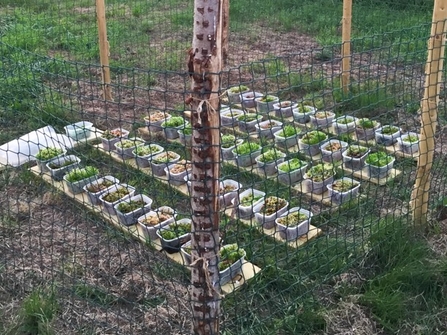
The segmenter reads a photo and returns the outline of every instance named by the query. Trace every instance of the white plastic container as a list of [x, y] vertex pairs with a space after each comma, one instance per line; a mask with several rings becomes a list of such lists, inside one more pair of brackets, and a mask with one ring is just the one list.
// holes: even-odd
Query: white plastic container
[[[399, 145], [400, 150], [405, 153], [411, 155], [417, 153], [419, 150], [419, 142], [420, 142], [419, 138], [419, 134], [412, 132], [407, 132], [409, 133], [402, 134], [401, 137], [397, 138], [397, 141]], [[409, 136], [414, 136], [418, 138], [419, 139], [415, 142], [409, 142], [408, 139]]]
[[285, 212], [286, 212], [289, 204], [286, 200], [285, 205], [277, 210], [274, 214], [266, 215], [260, 212], [265, 203], [265, 201], [269, 199], [264, 197], [263, 201], [254, 206], [253, 210], [255, 214], [255, 218], [257, 223], [267, 229], [270, 229], [274, 227], [276, 218], [280, 216]]
[[[109, 175], [108, 175], [93, 181], [94, 182], [88, 184], [83, 187], [84, 193], [85, 191], [88, 196], [88, 198], [92, 205], [98, 205], [101, 203], [99, 199], [100, 196], [105, 193], [113, 187], [115, 185], [120, 183], [119, 179]], [[111, 183], [111, 185], [104, 188], [95, 192], [89, 190], [92, 186], [97, 187], [95, 186], [100, 185], [105, 181], [107, 181]]]
[[[320, 149], [322, 155], [322, 159], [324, 162], [333, 163], [337, 162], [342, 160], [342, 153], [347, 149], [348, 145], [348, 143], [340, 140], [334, 139], [332, 139], [328, 141], [321, 144]], [[341, 149], [335, 150], [330, 150], [328, 147], [332, 148], [334, 144], [338, 146], [339, 144], [340, 148]]]
[[[50, 173], [53, 179], [58, 181], [62, 180], [64, 175], [74, 169], [80, 166], [81, 159], [74, 155], [65, 155], [67, 156], [62, 156], [51, 160], [46, 164], [46, 168]], [[52, 168], [55, 164], [59, 166], [59, 167]], [[66, 162], [71, 162], [71, 164], [67, 164]]]
[[[397, 142], [397, 139], [401, 136], [401, 132], [402, 132], [400, 128], [396, 126], [386, 125], [383, 126], [375, 130], [375, 137], [377, 144], [382, 144], [380, 145], [388, 146], [392, 145]], [[397, 129], [391, 134], [384, 134], [383, 131], [389, 127], [393, 127]]]
[[254, 108], [256, 105], [255, 99], [263, 96], [263, 94], [258, 92], [246, 92], [241, 95], [241, 103], [244, 108]]
[[[294, 207], [282, 214], [280, 217], [276, 218], [275, 223], [279, 232], [280, 236], [284, 239], [288, 241], [292, 241], [308, 233], [311, 221], [313, 215], [310, 211], [303, 209], [299, 207]], [[307, 216], [307, 218], [296, 225], [291, 227], [280, 223], [281, 219], [282, 219], [296, 212], [298, 212]]]
[[219, 196], [220, 206], [221, 209], [225, 209], [226, 207], [230, 207], [232, 204], [232, 200], [237, 197], [237, 195], [242, 186], [241, 184], [234, 180], [228, 179], [227, 179], [220, 182], [220, 189], [222, 190], [226, 188], [224, 187], [230, 187], [234, 188], [230, 191], [223, 194]]
[[[120, 183], [122, 184], [116, 184], [111, 187], [105, 192], [99, 196], [99, 200], [100, 202], [103, 206], [105, 211], [110, 214], [112, 215], [116, 215], [115, 209], [114, 206], [121, 201], [131, 197], [132, 196], [133, 196], [136, 190], [134, 187], [124, 183]], [[114, 201], [109, 201], [103, 198], [121, 189], [125, 189], [127, 190], [127, 194], [118, 199]]]
[[315, 114], [317, 112], [317, 108], [310, 106], [305, 105], [306, 110], [304, 112], [301, 107], [297, 106], [297, 107], [293, 109], [292, 113], [293, 113], [294, 120], [299, 123], [304, 124], [310, 121], [310, 116]]
[[[335, 179], [333, 183], [327, 185], [327, 186], [331, 200], [337, 204], [341, 204], [358, 197], [359, 193], [360, 186], [360, 182], [357, 181], [351, 178], [345, 177], [340, 179], [336, 180]], [[354, 184], [355, 186], [349, 190], [344, 192], [339, 191], [333, 189], [333, 185], [339, 180], [348, 181]]]
[[274, 133], [281, 130], [282, 128], [283, 123], [275, 120], [267, 120], [257, 123], [259, 124], [255, 124], [255, 127], [258, 132], [259, 137], [263, 137], [267, 139], [273, 139], [274, 137]]
[[[114, 205], [114, 209], [118, 217], [120, 223], [126, 226], [130, 226], [136, 224], [138, 219], [141, 215], [150, 211], [153, 200], [147, 196], [143, 194], [137, 194], [139, 195], [134, 195], [128, 198], [121, 201]], [[120, 206], [124, 203], [129, 203], [133, 201], [143, 201], [144, 205], [132, 211], [124, 213], [120, 210]]]
[[[173, 222], [176, 218], [177, 214], [174, 209], [168, 206], [163, 206], [153, 210], [149, 211], [138, 218], [137, 221], [141, 228], [146, 239], [155, 240], [157, 239], [156, 229], [157, 230]], [[151, 221], [151, 220], [158, 220], [158, 224], [150, 225], [144, 222]]]
[[[181, 185], [185, 183], [185, 181], [184, 176], [191, 171], [191, 168], [188, 169], [186, 165], [190, 165], [191, 163], [184, 160], [176, 163], [171, 164], [167, 166], [164, 170], [170, 184], [177, 186]], [[186, 168], [182, 171], [177, 173], [171, 171], [171, 170], [180, 165], [185, 167]]]
[[64, 127], [67, 136], [77, 141], [85, 139], [90, 137], [93, 125], [91, 122], [87, 121], [80, 121], [73, 124], [68, 125]]
[[[252, 217], [254, 214], [253, 208], [264, 200], [266, 193], [255, 189], [251, 188], [242, 192], [236, 197], [232, 200], [232, 204], [237, 207], [237, 211], [239, 218], [244, 219]], [[251, 196], [255, 199], [259, 197], [259, 199], [253, 201], [249, 204], [243, 203], [243, 199], [250, 196]]]

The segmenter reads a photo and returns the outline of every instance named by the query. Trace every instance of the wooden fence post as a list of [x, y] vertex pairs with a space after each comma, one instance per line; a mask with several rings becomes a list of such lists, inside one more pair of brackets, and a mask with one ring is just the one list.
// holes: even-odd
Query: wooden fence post
[[343, 3], [342, 33], [342, 48], [341, 53], [342, 58], [341, 77], [341, 85], [344, 95], [348, 94], [349, 89], [350, 79], [350, 73], [351, 69], [350, 65], [351, 61], [351, 33], [352, 11], [352, 0], [344, 0]]
[[109, 45], [107, 37], [107, 32], [105, 12], [105, 4], [104, 0], [96, 0], [96, 7], [98, 30], [101, 68], [102, 78], [103, 96], [105, 100], [112, 101], [111, 85], [110, 87], [111, 82], [109, 62]]
[[192, 112], [191, 121], [193, 129], [191, 158], [192, 166], [191, 194], [192, 220], [193, 224], [191, 238], [192, 242], [191, 287], [190, 295], [193, 315], [193, 329], [195, 335], [219, 335], [220, 302], [221, 298], [220, 291], [218, 262], [219, 242], [219, 212], [220, 138], [219, 96], [220, 80], [219, 73], [222, 67], [222, 33], [223, 9], [221, 0], [195, 0], [194, 7], [194, 20], [193, 43], [189, 55], [188, 69], [192, 77], [192, 92], [189, 100]]
[[421, 124], [419, 148], [419, 154], [416, 178], [411, 199], [411, 207], [413, 219], [415, 224], [420, 230], [427, 230], [427, 218], [429, 198], [430, 182], [430, 173], [433, 162], [435, 144], [434, 137], [437, 125], [437, 109], [439, 97], [440, 85], [442, 78], [443, 60], [444, 56], [447, 10], [447, 0], [435, 0], [430, 38], [428, 42], [428, 56], [425, 71], [425, 84], [424, 93], [421, 103]]

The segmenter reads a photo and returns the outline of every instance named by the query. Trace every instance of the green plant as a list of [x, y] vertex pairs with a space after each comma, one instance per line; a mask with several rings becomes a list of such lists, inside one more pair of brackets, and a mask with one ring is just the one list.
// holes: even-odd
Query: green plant
[[326, 119], [331, 117], [335, 115], [334, 114], [333, 112], [323, 111], [319, 111], [321, 112], [316, 112], [315, 114], [315, 118], [318, 119]]
[[131, 201], [122, 202], [118, 204], [117, 208], [120, 212], [124, 214], [132, 212], [145, 206], [146, 202], [145, 204], [144, 200], [129, 200]]
[[271, 129], [271, 128], [276, 126], [280, 124], [279, 123], [275, 121], [268, 121], [263, 124], [259, 126], [261, 127], [259, 128], [264, 129]]
[[353, 158], [359, 158], [363, 156], [368, 150], [368, 148], [366, 147], [361, 146], [357, 145], [350, 145], [346, 151], [346, 155]]
[[380, 151], [379, 152], [371, 153], [367, 155], [365, 162], [370, 165], [378, 167], [383, 167], [387, 165], [393, 161], [394, 159], [390, 154], [389, 156], [386, 152]]
[[261, 162], [266, 163], [270, 163], [275, 161], [285, 156], [285, 154], [275, 149], [269, 149], [258, 157], [258, 160]]
[[240, 201], [240, 205], [246, 207], [251, 205], [255, 202], [259, 200], [264, 197], [262, 195], [258, 195], [256, 196], [252, 193], [248, 195], [243, 197]]
[[237, 146], [235, 150], [236, 154], [242, 156], [247, 155], [256, 151], [260, 149], [261, 147], [260, 145], [254, 142], [245, 142]]
[[274, 196], [270, 196], [266, 198], [265, 197], [265, 202], [261, 208], [260, 212], [267, 216], [271, 215], [275, 213], [287, 205], [287, 201], [284, 199]]
[[240, 86], [231, 87], [229, 90], [230, 93], [236, 94], [248, 91], [250, 89], [247, 86], [243, 85], [238, 85]]
[[310, 106], [306, 105], [302, 103], [301, 103], [298, 108], [298, 113], [302, 114], [309, 113], [313, 111], [313, 108]]
[[94, 183], [87, 186], [87, 190], [92, 193], [96, 193], [106, 189], [114, 184], [111, 180], [105, 179], [104, 179], [99, 183]]
[[230, 245], [226, 245], [221, 248], [219, 254], [219, 270], [222, 271], [228, 268], [237, 261], [243, 257], [245, 257], [246, 253], [244, 249], [240, 248], [237, 244], [232, 244]]
[[340, 179], [341, 180], [337, 180], [332, 183], [332, 189], [339, 192], [346, 192], [355, 187], [359, 184], [350, 180]]
[[298, 211], [289, 214], [285, 216], [278, 219], [278, 223], [288, 227], [293, 227], [298, 225], [303, 221], [308, 219], [308, 216]]
[[335, 176], [335, 170], [333, 165], [331, 164], [325, 164], [321, 163], [311, 167], [306, 173], [308, 178], [314, 181], [315, 182], [322, 182], [327, 179], [331, 177]]
[[297, 170], [301, 168], [307, 164], [305, 161], [302, 161], [297, 158], [293, 158], [280, 165], [278, 168], [281, 171], [285, 172], [289, 172]]
[[300, 129], [295, 127], [292, 125], [287, 125], [285, 126], [284, 126], [283, 130], [278, 133], [278, 136], [286, 138], [290, 137], [295, 136], [301, 132], [301, 130]]
[[262, 117], [262, 115], [260, 115], [253, 113], [246, 113], [248, 114], [240, 115], [241, 116], [237, 117], [238, 121], [245, 122], [249, 122], [263, 118]]
[[172, 151], [168, 151], [161, 153], [154, 157], [155, 158], [151, 161], [156, 164], [161, 164], [168, 163], [178, 158], [178, 154]]
[[185, 235], [191, 232], [191, 224], [189, 223], [180, 223], [176, 222], [173, 224], [169, 225], [169, 229], [163, 229], [159, 232], [163, 239], [168, 240], [172, 240], [184, 235]]
[[273, 102], [278, 100], [278, 98], [274, 96], [270, 95], [265, 95], [267, 96], [260, 97], [258, 101], [265, 103]]
[[327, 135], [324, 133], [320, 131], [315, 131], [317, 130], [313, 131], [312, 131], [305, 134], [301, 139], [302, 142], [309, 145], [314, 145], [319, 143], [327, 139]]
[[122, 137], [126, 132], [123, 131], [118, 129], [113, 129], [115, 130], [108, 130], [104, 131], [101, 137], [105, 139], [110, 140], [116, 138]]
[[152, 144], [149, 145], [139, 146], [135, 149], [135, 154], [138, 156], [145, 156], [154, 154], [160, 152], [162, 149]]
[[175, 128], [180, 126], [184, 124], [185, 122], [185, 121], [182, 117], [178, 116], [173, 116], [175, 117], [172, 117], [168, 120], [164, 121], [161, 125], [162, 127], [169, 128]]
[[221, 146], [224, 148], [229, 148], [235, 146], [236, 142], [236, 138], [234, 135], [230, 134], [226, 135], [222, 135], [221, 140]]
[[399, 131], [399, 128], [395, 126], [393, 126], [387, 125], [382, 128], [380, 132], [385, 135], [390, 135], [394, 134]]
[[126, 196], [131, 192], [125, 187], [123, 187], [118, 189], [103, 196], [103, 200], [107, 201], [108, 202], [113, 203]]
[[91, 166], [87, 166], [83, 168], [76, 168], [71, 171], [66, 175], [66, 179], [67, 181], [72, 183], [92, 177], [99, 174], [99, 170], [95, 167]]
[[411, 143], [415, 143], [419, 141], [419, 137], [416, 135], [406, 135], [408, 136], [403, 136], [402, 138], [402, 142]]
[[354, 118], [350, 116], [344, 116], [342, 117], [337, 119], [336, 122], [339, 124], [344, 124], [344, 125], [354, 122]]
[[369, 118], [362, 118], [358, 120], [356, 124], [357, 127], [363, 129], [372, 129], [376, 127], [378, 123], [377, 122], [377, 121], [370, 120]]
[[116, 147], [118, 147], [122, 149], [129, 149], [138, 146], [138, 145], [143, 143], [142, 141], [133, 139], [125, 139], [120, 142], [116, 143]]
[[51, 147], [47, 147], [49, 148], [42, 149], [36, 154], [35, 158], [38, 160], [42, 161], [46, 161], [50, 159], [54, 158], [60, 155], [64, 152], [63, 149]]
[[192, 126], [189, 122], [185, 127], [185, 128], [180, 131], [185, 135], [192, 135], [193, 129], [192, 130]]

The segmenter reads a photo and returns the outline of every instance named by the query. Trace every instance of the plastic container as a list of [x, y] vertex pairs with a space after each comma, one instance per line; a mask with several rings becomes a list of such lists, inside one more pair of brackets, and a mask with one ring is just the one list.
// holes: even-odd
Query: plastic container
[[[120, 223], [126, 226], [130, 226], [136, 224], [139, 217], [145, 213], [149, 212], [151, 210], [151, 206], [153, 202], [153, 200], [147, 196], [143, 194], [137, 194], [139, 195], [134, 195], [128, 198], [121, 201], [114, 205], [114, 209], [118, 217]], [[121, 212], [119, 208], [123, 203], [129, 203], [132, 201], [143, 201], [144, 205], [132, 211], [125, 213]]]
[[[98, 179], [84, 186], [83, 189], [86, 193], [91, 204], [94, 205], [98, 205], [101, 203], [99, 199], [101, 195], [107, 192], [111, 189], [114, 185], [119, 184], [120, 180], [112, 176], [108, 175]], [[103, 189], [99, 189], [98, 185], [102, 185], [104, 181], [108, 181], [112, 185], [100, 187]], [[96, 188], [95, 192], [89, 190], [92, 186]]]
[[307, 163], [301, 167], [297, 169], [290, 171], [286, 172], [281, 170], [282, 165], [283, 166], [287, 166], [289, 163], [289, 161], [285, 161], [280, 164], [277, 165], [278, 180], [282, 183], [289, 185], [299, 182], [303, 180], [303, 177], [308, 167]]
[[51, 177], [55, 180], [60, 181], [62, 180], [64, 175], [74, 169], [80, 166], [81, 159], [74, 155], [68, 155], [62, 156], [51, 160], [46, 164], [46, 168], [50, 173]]
[[[405, 153], [411, 155], [417, 153], [419, 150], [419, 142], [420, 142], [419, 138], [419, 134], [413, 132], [409, 132], [409, 133], [402, 134], [401, 137], [397, 138], [397, 140], [400, 150]], [[414, 137], [414, 136], [418, 138], [418, 140], [414, 142], [409, 142], [408, 139], [409, 136]]]
[[309, 193], [318, 194], [322, 194], [327, 191], [327, 185], [332, 183], [334, 180], [334, 176], [332, 176], [323, 181], [319, 182], [315, 181], [311, 179], [305, 174], [304, 176], [304, 180], [303, 184], [305, 191], [305, 192]]
[[355, 131], [356, 125], [358, 119], [352, 116], [342, 116], [338, 118], [336, 118], [333, 122], [333, 126], [334, 132], [338, 135]]
[[309, 117], [314, 126], [321, 128], [326, 128], [332, 125], [332, 123], [335, 117], [335, 113], [327, 111], [318, 111], [313, 114], [309, 115]]
[[120, 128], [116, 128], [109, 131], [112, 135], [115, 134], [113, 138], [107, 139], [109, 138], [104, 138], [104, 132], [101, 137], [101, 138], [103, 149], [106, 151], [116, 151], [116, 149], [115, 144], [123, 139], [127, 139], [129, 134], [129, 131]]
[[298, 145], [299, 137], [299, 133], [288, 137], [285, 137], [281, 135], [282, 131], [281, 129], [273, 134], [275, 139], [275, 143], [279, 146], [283, 148], [290, 148]]
[[[313, 215], [310, 211], [303, 209], [299, 207], [294, 207], [284, 213], [274, 221], [281, 237], [287, 241], [291, 241], [295, 240], [301, 236], [306, 235], [309, 231], [311, 220]], [[282, 219], [296, 212], [298, 212], [307, 216], [307, 218], [296, 225], [291, 227], [280, 223]]]
[[[225, 285], [226, 284], [231, 281], [234, 277], [242, 272], [242, 268], [245, 258], [246, 254], [244, 249], [244, 255], [228, 267], [225, 269], [219, 272], [219, 281], [221, 286]], [[233, 245], [225, 245], [221, 247], [224, 248], [228, 247]]]
[[67, 136], [77, 141], [85, 139], [90, 137], [93, 125], [91, 122], [87, 121], [81, 121], [65, 126], [64, 129]]
[[[132, 154], [134, 155], [136, 162], [137, 166], [142, 167], [140, 168], [145, 168], [150, 166], [150, 158], [164, 151], [163, 147], [157, 144], [146, 144], [148, 145], [143, 145], [133, 149]], [[142, 155], [137, 155], [137, 150], [144, 150], [145, 147], [152, 149], [150, 153]]]
[[[322, 157], [323, 162], [334, 163], [342, 160], [342, 154], [347, 148], [349, 143], [335, 139], [332, 139], [320, 145], [320, 149]], [[339, 146], [339, 149], [335, 148]]]
[[[366, 147], [354, 145], [350, 146], [348, 146], [346, 150], [342, 152], [342, 156], [343, 162], [346, 168], [353, 170], [360, 170], [364, 167], [365, 163], [366, 157], [370, 150]], [[360, 156], [356, 157], [352, 157], [351, 154], [351, 149], [355, 149], [359, 147], [365, 149], [365, 152]]]
[[[388, 146], [392, 145], [397, 142], [397, 140], [401, 135], [401, 130], [399, 127], [395, 126], [385, 125], [375, 130], [375, 137], [377, 144], [382, 144], [380, 145]], [[388, 127], [392, 127], [396, 129], [395, 130], [394, 132], [390, 134], [385, 134], [382, 132], [388, 128]]]
[[259, 137], [262, 137], [268, 139], [273, 139], [274, 137], [274, 133], [281, 130], [282, 128], [283, 123], [275, 120], [267, 120], [259, 123], [255, 125], [255, 128], [258, 132]]
[[293, 114], [293, 110], [297, 108], [298, 104], [294, 102], [288, 100], [284, 101], [278, 102], [272, 105], [275, 112], [275, 116], [279, 118], [287, 118], [292, 116]]
[[232, 160], [235, 158], [235, 154], [233, 153], [233, 149], [237, 148], [235, 147], [243, 143], [243, 139], [236, 139], [235, 145], [230, 146], [225, 148], [221, 146], [221, 153], [223, 160]]
[[[153, 156], [151, 162], [150, 160], [153, 175], [158, 176], [164, 176], [166, 175], [165, 168], [169, 166], [168, 165], [176, 163], [180, 160], [180, 155], [172, 151], [166, 151]], [[158, 161], [160, 159], [166, 157], [167, 154], [171, 157], [168, 162], [167, 160], [166, 162]]]
[[162, 206], [154, 210], [149, 211], [138, 218], [137, 221], [140, 226], [143, 233], [146, 239], [155, 240], [157, 239], [156, 231], [169, 224], [173, 222], [177, 215], [176, 211], [172, 208], [168, 206]]
[[365, 164], [367, 168], [369, 176], [372, 178], [384, 178], [388, 176], [393, 168], [395, 160], [394, 156], [393, 158], [387, 165], [380, 167], [376, 166], [366, 163]]
[[[135, 191], [135, 188], [127, 184], [123, 183], [119, 184], [116, 184], [111, 187], [105, 192], [99, 196], [99, 200], [102, 205], [103, 205], [105, 212], [110, 213], [108, 214], [114, 215], [116, 214], [114, 206], [121, 201], [126, 199], [129, 198], [134, 195]], [[114, 201], [107, 201], [104, 197], [117, 191], [117, 190], [126, 189], [128, 193], [120, 198]]]
[[304, 135], [315, 133], [320, 134], [317, 136], [325, 134], [324, 135], [326, 136], [320, 142], [313, 144], [309, 144], [304, 142], [302, 137], [299, 139], [298, 144], [300, 151], [302, 151], [305, 155], [312, 156], [310, 157], [315, 156], [321, 153], [320, 147], [322, 143], [328, 139], [328, 137], [326, 134], [322, 133], [319, 131], [312, 131]]
[[250, 88], [249, 88], [244, 85], [239, 85], [241, 86], [235, 86], [230, 88], [226, 91], [228, 98], [228, 102], [231, 104], [237, 104], [241, 103], [242, 95], [242, 94], [250, 92]]
[[[274, 109], [273, 105], [279, 102], [279, 98], [275, 96], [271, 95], [267, 95], [267, 96], [255, 98], [256, 106], [258, 112], [260, 113], [267, 114], [274, 110]], [[261, 100], [266, 99], [266, 97], [270, 98], [271, 101], [266, 102]]]
[[[254, 214], [253, 208], [264, 200], [266, 193], [255, 189], [251, 188], [242, 192], [232, 200], [232, 204], [237, 207], [237, 212], [238, 216], [242, 219], [246, 219], [252, 217]], [[250, 196], [256, 200], [252, 201], [249, 205], [242, 201]]]
[[261, 226], [266, 229], [270, 229], [275, 227], [275, 222], [276, 218], [280, 216], [285, 212], [286, 212], [289, 204], [285, 199], [281, 199], [285, 201], [285, 205], [279, 209], [274, 213], [270, 215], [266, 215], [260, 212], [265, 203], [265, 201], [268, 201], [269, 197], [267, 197], [261, 202], [254, 206], [253, 210], [255, 214], [255, 218], [257, 223]]
[[263, 96], [263, 94], [258, 92], [254, 92], [250, 91], [252, 92], [247, 92], [242, 94], [241, 97], [241, 103], [243, 108], [253, 108], [256, 106], [256, 102], [255, 99]]
[[258, 169], [263, 172], [266, 176], [270, 176], [275, 174], [277, 165], [283, 162], [286, 156], [286, 154], [282, 152], [276, 151], [277, 153], [278, 158], [275, 160], [271, 162], [263, 162], [259, 160], [263, 158], [263, 154], [260, 155], [255, 158], [255, 160], [257, 164]]
[[[181, 185], [185, 183], [185, 181], [184, 177], [191, 171], [191, 166], [188, 170], [186, 165], [190, 165], [191, 163], [184, 160], [176, 163], [171, 164], [167, 166], [164, 170], [170, 184], [177, 186]], [[182, 171], [180, 172], [176, 172], [170, 171], [174, 168], [176, 168], [180, 166], [184, 167], [186, 168]]]
[[149, 132], [154, 133], [162, 131], [162, 129], [161, 124], [166, 121], [170, 119], [172, 116], [168, 113], [160, 111], [153, 111], [155, 112], [151, 112], [148, 116], [144, 117], [144, 120]]
[[42, 173], [48, 172], [48, 173], [50, 172], [48, 167], [47, 164], [53, 160], [64, 157], [66, 154], [66, 149], [62, 148], [61, 147], [62, 152], [58, 155], [46, 160], [40, 160], [36, 158], [36, 162], [39, 169]]
[[99, 175], [95, 175], [75, 182], [69, 182], [67, 179], [67, 174], [63, 175], [63, 180], [65, 185], [70, 192], [75, 195], [83, 192], [83, 187], [88, 184], [100, 178]]
[[[332, 183], [327, 185], [328, 191], [332, 201], [337, 204], [341, 204], [347, 202], [352, 199], [358, 197], [359, 193], [360, 186], [360, 182], [357, 181], [351, 178], [350, 178], [345, 177], [340, 179], [336, 180]], [[347, 181], [353, 183], [354, 185], [350, 190], [342, 192], [343, 191], [335, 190], [333, 188], [335, 183], [339, 182], [337, 181]]]
[[294, 108], [292, 112], [294, 120], [299, 123], [304, 124], [310, 121], [310, 116], [315, 114], [317, 112], [317, 108], [316, 108], [312, 106], [305, 105], [304, 108], [307, 109], [303, 111], [303, 110], [302, 106]]
[[235, 156], [236, 160], [238, 166], [244, 167], [248, 167], [256, 163], [255, 158], [261, 154], [262, 149], [260, 148], [257, 150], [245, 155], [237, 155], [236, 150], [236, 148], [232, 150], [232, 151]]
[[133, 150], [137, 147], [143, 145], [144, 145], [145, 141], [141, 138], [135, 137], [136, 138], [121, 139], [117, 142], [115, 144], [116, 151], [123, 159], [132, 158], [134, 157]]
[[[256, 130], [256, 125], [262, 121], [263, 116], [259, 114], [251, 113], [246, 113], [248, 114], [241, 115], [237, 118], [238, 122], [239, 130], [242, 132], [248, 132], [248, 133], [257, 131]], [[247, 121], [241, 120], [242, 118], [247, 116], [250, 117], [252, 116], [257, 118], [251, 121]]]
[[239, 109], [234, 109], [228, 108], [220, 112], [221, 125], [224, 126], [234, 126], [237, 122], [237, 117], [244, 114], [244, 111]]
[[[221, 195], [219, 196], [220, 208], [223, 209], [232, 205], [232, 200], [237, 197], [237, 195], [242, 186], [241, 184], [234, 180], [228, 179], [227, 179], [220, 182], [220, 193]], [[223, 190], [228, 187], [232, 187], [232, 190], [227, 192], [223, 193]]]
[[164, 239], [161, 234], [162, 231], [167, 230], [173, 230], [174, 225], [178, 224], [189, 223], [191, 226], [192, 222], [191, 219], [184, 218], [164, 226], [157, 230], [156, 233], [161, 242], [162, 248], [168, 252], [168, 253], [172, 253], [180, 251], [181, 245], [185, 244], [191, 237], [190, 232], [169, 240]]

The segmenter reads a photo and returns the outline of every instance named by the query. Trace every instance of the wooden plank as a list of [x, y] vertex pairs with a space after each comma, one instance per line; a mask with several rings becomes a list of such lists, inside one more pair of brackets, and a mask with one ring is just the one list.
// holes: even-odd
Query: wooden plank
[[[324, 232], [320, 229], [312, 225], [309, 226], [309, 232], [295, 240], [291, 241], [287, 241], [283, 238], [281, 236], [279, 231], [277, 231], [276, 227], [269, 229], [264, 228], [257, 223], [254, 217], [248, 220], [246, 219], [239, 219], [239, 221], [248, 226], [256, 228], [264, 234], [271, 237], [280, 242], [285, 243], [290, 247], [297, 248], [302, 246], [309, 241], [321, 235]], [[235, 210], [230, 209], [226, 211], [227, 215], [235, 219], [238, 219]]]
[[[84, 206], [93, 211], [101, 216], [103, 220], [111, 224], [116, 228], [124, 232], [129, 234], [138, 241], [150, 244], [156, 251], [162, 251], [169, 258], [177, 263], [185, 266], [186, 262], [185, 262], [181, 253], [180, 252], [172, 253], [168, 253], [162, 250], [160, 239], [150, 241], [146, 239], [141, 227], [138, 224], [129, 226], [122, 225], [118, 220], [117, 215], [112, 215], [103, 211], [101, 206], [92, 205], [89, 201], [87, 195], [84, 193], [74, 195], [65, 188], [63, 182], [53, 180], [49, 174], [45, 173], [41, 173], [36, 165], [29, 170], [57, 189]], [[254, 277], [261, 269], [247, 260], [243, 265], [241, 274], [234, 277], [232, 281], [222, 286], [222, 291], [224, 294], [228, 294], [239, 288], [248, 280]]]

